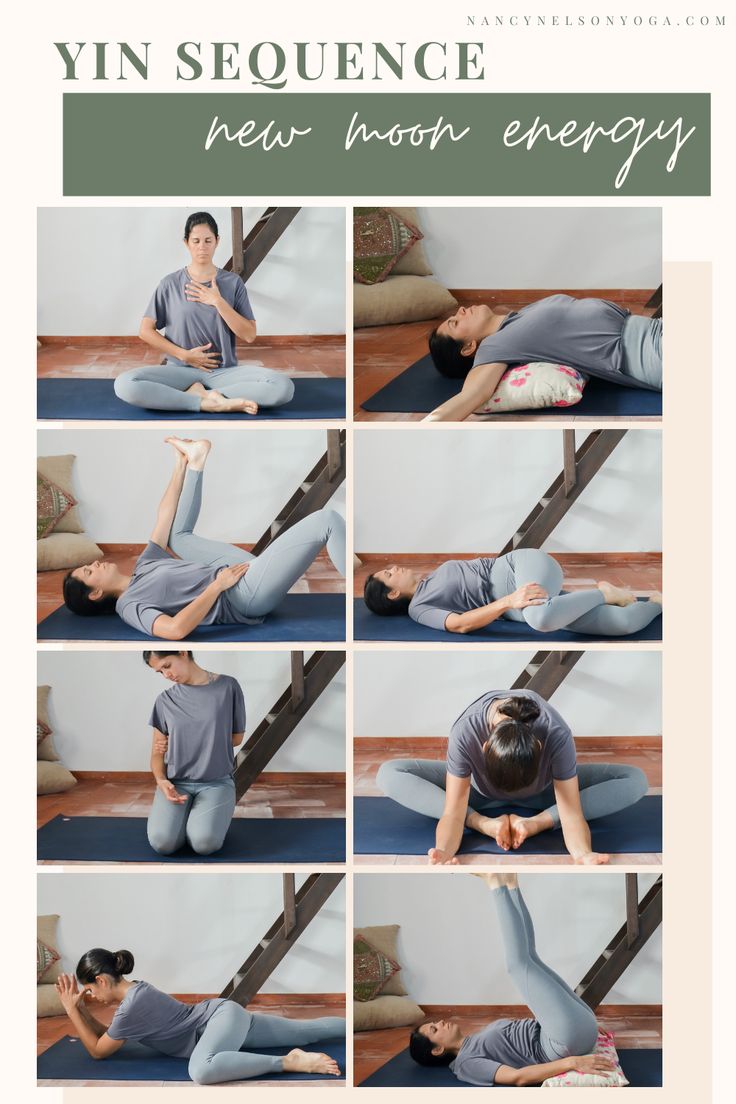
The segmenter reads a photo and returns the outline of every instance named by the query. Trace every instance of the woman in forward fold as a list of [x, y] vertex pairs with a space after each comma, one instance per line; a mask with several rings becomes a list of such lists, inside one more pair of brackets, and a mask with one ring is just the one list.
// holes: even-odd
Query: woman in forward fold
[[[324, 1039], [345, 1037], [345, 1020], [337, 1017], [300, 1020], [250, 1012], [229, 998], [206, 999], [190, 1006], [144, 982], [125, 979], [134, 967], [133, 955], [127, 950], [112, 952], [97, 947], [87, 952], [77, 964], [76, 976], [62, 974], [56, 984], [62, 1004], [88, 1054], [97, 1059], [109, 1058], [128, 1042], [137, 1042], [169, 1056], [189, 1059], [188, 1074], [196, 1084], [207, 1085], [270, 1076], [284, 1072], [317, 1073], [340, 1076], [339, 1065], [328, 1054], [302, 1051], [300, 1047]], [[90, 1000], [106, 1005], [119, 1004], [108, 1027], [97, 1020], [90, 1010]], [[260, 1054], [257, 1050], [280, 1047], [287, 1051], [283, 1056]], [[243, 1046], [257, 1053], [242, 1053]]]
[[188, 217], [183, 238], [191, 259], [187, 266], [166, 276], [154, 292], [140, 326], [139, 337], [153, 349], [165, 355], [165, 364], [131, 369], [116, 378], [114, 386], [117, 397], [131, 405], [155, 410], [212, 413], [237, 412], [253, 415], [262, 407], [278, 407], [292, 400], [295, 386], [289, 376], [258, 365], [237, 364], [236, 341], [251, 343], [256, 339], [256, 325], [243, 280], [235, 273], [217, 267], [212, 258], [219, 242], [217, 222], [208, 212], [197, 212]]
[[[588, 821], [629, 808], [645, 795], [649, 784], [643, 771], [633, 765], [596, 763], [577, 765], [573, 734], [563, 718], [539, 695], [531, 691], [500, 690], [486, 692], [463, 712], [450, 731], [446, 762], [413, 759], [385, 761], [378, 770], [377, 786], [398, 804], [437, 821], [436, 846], [428, 851], [430, 864], [457, 864], [456, 856], [466, 826], [494, 840], [502, 850], [519, 849], [530, 836], [561, 827], [566, 847], [577, 865], [607, 864], [610, 855], [593, 851]], [[539, 811], [525, 817], [503, 811], [513, 803]]]
[[235, 809], [234, 749], [242, 743], [245, 729], [245, 702], [242, 689], [236, 678], [203, 669], [194, 659], [191, 651], [143, 651], [144, 662], [172, 685], [156, 697], [149, 722], [153, 729], [151, 767], [157, 787], [147, 825], [148, 844], [159, 854], [173, 854], [187, 843], [197, 854], [209, 855], [222, 849]]
[[611, 302], [594, 298], [577, 299], [566, 295], [552, 295], [511, 313], [503, 313], [483, 304], [463, 307], [433, 330], [429, 340], [430, 353], [437, 369], [443, 375], [463, 381], [461, 391], [433, 411], [425, 421], [460, 421], [467, 418], [492, 397], [504, 373], [510, 365], [544, 361], [568, 365], [589, 376], [627, 387], [662, 391], [662, 320], [635, 315]]
[[615, 1064], [601, 1055], [592, 1053], [597, 1041], [598, 1027], [594, 1013], [537, 954], [533, 924], [514, 874], [506, 875], [479, 875], [491, 889], [500, 925], [509, 973], [534, 1018], [515, 1020], [499, 1019], [477, 1032], [466, 1034], [455, 1020], [442, 1020], [423, 1024], [412, 1033], [409, 1047], [412, 1058], [423, 1066], [448, 1066], [459, 1080], [477, 1086], [538, 1086], [548, 1079], [573, 1071], [591, 1074], [611, 1072]]
[[124, 574], [114, 562], [98, 561], [72, 570], [64, 580], [64, 602], [74, 613], [85, 616], [115, 612], [130, 626], [145, 634], [173, 641], [186, 639], [200, 624], [259, 624], [274, 610], [324, 547], [341, 576], [345, 574], [345, 520], [329, 507], [313, 512], [280, 534], [257, 558], [237, 547], [204, 538], [194, 532], [201, 505], [203, 472], [211, 446], [209, 440], [196, 441], [167, 437], [175, 452], [174, 472], [160, 504], [156, 524], [146, 548], [136, 562], [132, 575]]
[[516, 550], [499, 557], [482, 557], [471, 560], [449, 560], [425, 576], [395, 563], [367, 577], [364, 589], [364, 601], [373, 613], [384, 616], [408, 615], [418, 623], [432, 629], [465, 634], [479, 630], [501, 618], [525, 622], [536, 631], [544, 633], [565, 629], [584, 634], [615, 637], [629, 635], [647, 627], [662, 611], [662, 594], [653, 593], [647, 602], [639, 602], [631, 591], [600, 581], [595, 588], [563, 592], [563, 573], [557, 561], [541, 550], [529, 548]]

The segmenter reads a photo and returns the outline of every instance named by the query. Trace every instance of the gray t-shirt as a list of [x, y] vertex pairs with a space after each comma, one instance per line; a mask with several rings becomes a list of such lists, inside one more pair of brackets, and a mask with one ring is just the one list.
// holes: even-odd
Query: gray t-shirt
[[[185, 285], [193, 281], [185, 267], [164, 277], [151, 298], [145, 312], [145, 317], [153, 319], [158, 330], [164, 330], [167, 340], [186, 350], [211, 343], [213, 348], [207, 351], [220, 353], [219, 367], [236, 367], [235, 335], [213, 306], [186, 300]], [[224, 300], [240, 315], [249, 320], [254, 318], [245, 287], [240, 277], [231, 272], [218, 268], [216, 274], [217, 287]], [[167, 355], [167, 363], [185, 365], [183, 361]]]
[[226, 675], [216, 675], [211, 682], [201, 685], [173, 684], [157, 697], [148, 723], [168, 737], [168, 746], [165, 758], [167, 777], [171, 779], [185, 779], [197, 781], [212, 781], [232, 774], [234, 762], [232, 734], [243, 732], [245, 727], [245, 703], [242, 689], [236, 679]]
[[[157, 544], [150, 541], [136, 562], [130, 584], [116, 602], [115, 610], [127, 624], [149, 636], [153, 634], [153, 622], [162, 614], [173, 616], [192, 602], [216, 577], [223, 567], [211, 567], [175, 558]], [[219, 595], [209, 612], [202, 619], [201, 624], [240, 623], [253, 624], [260, 623], [264, 618], [246, 618], [230, 600], [227, 591]]]
[[[523, 804], [523, 798], [541, 792], [555, 780], [561, 781], [576, 777], [576, 752], [572, 732], [563, 719], [544, 699], [533, 691], [487, 691], [467, 708], [454, 723], [450, 733], [447, 755], [447, 772], [458, 778], [471, 777], [473, 787], [486, 797], [496, 800], [512, 797]], [[538, 774], [534, 783], [510, 795], [495, 787], [488, 777], [482, 748], [489, 736], [488, 711], [494, 701], [511, 697], [531, 698], [540, 708], [540, 716], [532, 724], [533, 732], [543, 744]]]
[[449, 613], [463, 613], [489, 604], [492, 600], [490, 575], [494, 557], [483, 557], [471, 560], [449, 560], [420, 582], [409, 606], [409, 615], [418, 623], [434, 629], [443, 630]]
[[215, 1010], [225, 1002], [225, 998], [211, 998], [190, 1006], [181, 1002], [144, 981], [138, 981], [131, 986], [116, 1011], [107, 1032], [110, 1038], [119, 1041], [136, 1041], [173, 1057], [189, 1057]]
[[533, 1019], [508, 1020], [503, 1018], [494, 1022], [481, 1031], [466, 1038], [450, 1068], [458, 1079], [477, 1086], [491, 1086], [495, 1084], [495, 1077], [501, 1064], [516, 1069], [549, 1061], [540, 1044], [541, 1028], [539, 1022]]
[[[608, 301], [594, 298], [577, 299], [560, 294], [544, 298], [506, 316], [499, 329], [481, 341], [474, 357], [474, 366], [498, 362], [516, 364], [538, 361], [547, 361], [564, 364], [594, 376], [621, 382], [624, 359], [622, 331], [630, 312]], [[623, 382], [630, 384], [631, 378], [626, 376]]]

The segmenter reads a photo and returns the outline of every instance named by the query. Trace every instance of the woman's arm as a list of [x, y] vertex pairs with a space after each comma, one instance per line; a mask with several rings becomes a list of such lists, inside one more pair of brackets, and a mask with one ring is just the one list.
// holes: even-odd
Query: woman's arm
[[167, 776], [164, 758], [168, 743], [167, 737], [154, 727], [151, 757], [150, 764], [157, 786], [161, 791], [166, 799], [177, 804], [185, 804], [188, 800], [187, 796], [179, 792]]
[[154, 349], [183, 362], [192, 367], [209, 371], [220, 367], [221, 355], [216, 352], [209, 352], [212, 343], [186, 350], [176, 345], [170, 341], [156, 329], [155, 319], [144, 317], [139, 328], [139, 338]]
[[152, 627], [153, 635], [164, 639], [177, 641], [186, 639], [210, 611], [220, 594], [234, 586], [246, 572], [251, 565], [247, 562], [224, 568], [199, 596], [173, 616], [161, 613], [154, 621]]
[[548, 597], [547, 592], [537, 584], [527, 584], [511, 594], [489, 604], [460, 614], [452, 613], [446, 618], [445, 625], [446, 630], [457, 633], [467, 633], [475, 631], [490, 624], [511, 609], [520, 609], [530, 605], [536, 605], [543, 604]]
[[465, 825], [471, 781], [469, 777], [465, 779], [448, 774], [446, 776], [445, 803], [442, 816], [438, 822], [436, 830], [436, 849], [430, 853], [430, 863], [434, 865], [447, 863], [454, 858], [460, 845]]
[[89, 1055], [96, 1059], [104, 1058], [116, 1052], [122, 1046], [124, 1041], [111, 1039], [107, 1033], [107, 1029], [94, 1018], [85, 1005], [87, 991], [79, 989], [76, 979], [63, 973], [55, 983], [63, 1007]]
[[186, 471], [187, 463], [186, 457], [181, 453], [176, 451], [174, 470], [159, 505], [156, 520], [149, 540], [164, 549], [167, 548], [169, 536], [179, 501]]
[[473, 366], [466, 377], [461, 392], [438, 407], [427, 416], [423, 421], [462, 421], [468, 417], [493, 395], [508, 365], [500, 362]]
[[590, 1054], [583, 1056], [572, 1056], [548, 1063], [528, 1066], [517, 1069], [504, 1065], [500, 1066], [495, 1075], [494, 1084], [521, 1087], [539, 1085], [547, 1079], [574, 1071], [590, 1074], [605, 1074], [615, 1068], [614, 1063], [601, 1055]]
[[587, 865], [601, 865], [609, 862], [609, 855], [592, 851], [590, 828], [584, 816], [581, 804], [578, 779], [574, 777], [563, 781], [555, 780], [554, 785], [556, 803], [559, 811], [561, 827], [566, 847], [576, 864]]
[[215, 276], [213, 276], [210, 287], [191, 278], [185, 288], [188, 301], [200, 302], [214, 307], [229, 329], [241, 340], [251, 344], [256, 338], [256, 322], [241, 315], [225, 300], [219, 291]]

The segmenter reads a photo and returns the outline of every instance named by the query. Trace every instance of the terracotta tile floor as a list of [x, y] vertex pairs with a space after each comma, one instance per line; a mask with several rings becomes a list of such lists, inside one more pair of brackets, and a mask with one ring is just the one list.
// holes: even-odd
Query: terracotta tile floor
[[[374, 779], [382, 762], [400, 758], [445, 759], [447, 737], [417, 739], [405, 738], [358, 738], [354, 740], [353, 768], [354, 772], [353, 790], [355, 796], [377, 797], [382, 795]], [[576, 740], [577, 756], [579, 763], [624, 763], [637, 766], [647, 774], [650, 794], [662, 794], [662, 742], [660, 736], [641, 737], [583, 737]], [[562, 856], [526, 856], [518, 851], [507, 855], [495, 855], [491, 858], [481, 855], [459, 856], [459, 865], [571, 865], [572, 860]], [[425, 861], [425, 856], [387, 855], [354, 855], [355, 865], [416, 865]], [[610, 865], [661, 865], [661, 853], [612, 854]]]
[[[662, 1024], [661, 1009], [655, 1006], [611, 1006], [601, 1005], [596, 1012], [599, 1024], [614, 1034], [617, 1046], [623, 1049], [662, 1048]], [[354, 1034], [354, 1085], [359, 1084], [407, 1046], [410, 1028], [403, 1027]], [[481, 1010], [476, 1007], [464, 1015], [462, 1007], [424, 1006], [430, 1019], [455, 1018], [468, 1033], [475, 1032], [497, 1018], [519, 1018], [531, 1015], [528, 1009], [516, 1006], [490, 1006]]]
[[[41, 346], [37, 353], [37, 373], [39, 378], [112, 378], [132, 368], [161, 363], [161, 354], [149, 348], [137, 338], [102, 337], [75, 344], [57, 340]], [[303, 341], [296, 337], [287, 344], [271, 344], [257, 341], [251, 345], [237, 345], [237, 358], [244, 363], [261, 364], [272, 369], [285, 371], [291, 377], [344, 377], [346, 361], [344, 339], [319, 341], [311, 338]]]
[[[428, 321], [388, 326], [367, 327], [354, 331], [353, 339], [354, 359], [354, 420], [360, 421], [418, 422], [426, 416], [419, 413], [369, 413], [361, 408], [361, 404], [412, 364], [427, 354], [427, 337], [442, 318]], [[495, 306], [503, 305], [511, 310], [519, 309], [535, 299], [527, 297], [514, 299], [502, 292], [484, 291], [475, 295], [459, 292], [452, 292], [463, 306], [480, 301]], [[643, 307], [641, 296], [620, 290], [606, 290], [589, 294], [614, 300], [636, 314], [647, 315], [653, 313]], [[532, 421], [537, 424], [545, 422], [559, 425], [559, 415], [545, 417], [541, 414], [506, 415], [490, 416], [484, 421]], [[569, 422], [589, 423], [589, 419], [570, 414]], [[541, 291], [533, 296], [539, 298], [554, 292]], [[646, 422], [651, 419], [635, 419]], [[582, 294], [572, 290], [573, 295]]]
[[[292, 588], [290, 593], [345, 593], [345, 580], [337, 573], [324, 550]], [[62, 604], [62, 586], [66, 571], [41, 571], [37, 575], [37, 624]], [[103, 558], [114, 560], [123, 572], [131, 572], [136, 559], [144, 549], [144, 545], [117, 545], [105, 544], [100, 546], [105, 554]], [[249, 549], [249, 545], [238, 545], [245, 549]]]
[[[315, 1018], [332, 1015], [345, 1016], [344, 998], [325, 995], [321, 998], [318, 994], [312, 999], [299, 995], [283, 994], [276, 998], [270, 995], [258, 996], [247, 1007], [251, 1010], [298, 1019]], [[41, 1054], [57, 1041], [66, 1035], [76, 1035], [66, 1015], [37, 1019], [37, 1054]], [[108, 1088], [120, 1087], [131, 1088], [131, 1082], [42, 1080], [38, 1082], [39, 1086], [69, 1088], [97, 1086]], [[133, 1087], [169, 1087], [181, 1089], [195, 1086], [191, 1083], [154, 1081], [156, 1082], [135, 1082]], [[342, 1087], [345, 1082], [307, 1081], [298, 1083], [298, 1087]], [[113, 1008], [94, 1008], [94, 1016], [104, 1023], [109, 1023], [113, 1014]], [[251, 1080], [231, 1084], [264, 1087], [279, 1087], [279, 1083]], [[179, 999], [192, 1003], [218, 994], [179, 995]]]

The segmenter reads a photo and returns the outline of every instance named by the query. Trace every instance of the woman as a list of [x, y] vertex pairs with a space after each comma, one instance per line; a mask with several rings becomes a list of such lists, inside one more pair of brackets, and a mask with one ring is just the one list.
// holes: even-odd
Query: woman
[[575, 1070], [590, 1074], [610, 1072], [615, 1066], [610, 1060], [592, 1052], [597, 1040], [598, 1029], [594, 1013], [551, 968], [541, 961], [536, 951], [533, 924], [518, 886], [516, 874], [506, 875], [480, 875], [492, 891], [506, 954], [508, 971], [535, 1018], [518, 1020], [498, 1019], [477, 1033], [466, 1034], [454, 1020], [430, 1022], [422, 1025], [412, 1033], [409, 1047], [412, 1058], [424, 1066], [448, 1066], [459, 1080], [477, 1086], [539, 1086], [547, 1079]]
[[[561, 827], [566, 847], [577, 865], [607, 864], [609, 855], [593, 852], [588, 821], [629, 808], [644, 796], [649, 786], [645, 773], [635, 766], [597, 763], [577, 766], [573, 733], [558, 712], [534, 691], [489, 691], [472, 703], [451, 727], [446, 764], [429, 760], [395, 760], [382, 763], [376, 779], [381, 790], [400, 805], [437, 820], [436, 846], [428, 852], [430, 864], [455, 864], [465, 826], [493, 839], [505, 851], [521, 848], [526, 838]], [[503, 811], [511, 803], [539, 810], [533, 816], [523, 817]]]
[[281, 533], [257, 558], [237, 547], [198, 536], [194, 531], [201, 505], [203, 472], [212, 443], [167, 437], [175, 452], [174, 472], [160, 504], [156, 523], [147, 547], [136, 562], [132, 576], [122, 573], [114, 562], [97, 561], [75, 569], [66, 576], [63, 589], [65, 603], [74, 613], [84, 616], [115, 612], [129, 625], [147, 635], [176, 641], [186, 639], [200, 624], [258, 624], [279, 605], [291, 587], [309, 567], [324, 546], [338, 572], [345, 574], [345, 526], [342, 516], [327, 508], [316, 511]]
[[250, 344], [256, 339], [256, 325], [245, 287], [238, 274], [218, 268], [212, 259], [219, 242], [218, 225], [208, 212], [198, 212], [188, 217], [183, 238], [191, 258], [188, 266], [166, 276], [151, 297], [138, 334], [147, 345], [166, 356], [164, 365], [135, 368], [119, 375], [114, 382], [116, 396], [129, 404], [153, 410], [257, 414], [260, 407], [277, 407], [292, 401], [294, 382], [285, 374], [257, 365], [238, 365], [235, 340]]
[[606, 300], [591, 298], [576, 299], [567, 295], [552, 295], [508, 314], [481, 304], [461, 308], [433, 331], [429, 339], [430, 354], [438, 371], [443, 375], [464, 381], [460, 392], [434, 410], [426, 420], [437, 421], [463, 421], [491, 398], [509, 365], [540, 361], [565, 364], [591, 376], [624, 386], [662, 391], [662, 320], [631, 315], [629, 311]]
[[155, 700], [149, 723], [153, 728], [151, 767], [157, 787], [147, 826], [149, 844], [159, 854], [172, 854], [187, 843], [197, 854], [208, 855], [221, 849], [237, 803], [234, 780], [234, 749], [242, 743], [245, 726], [245, 701], [240, 685], [235, 678], [205, 670], [194, 661], [192, 652], [143, 651], [145, 663], [173, 684]]
[[420, 624], [432, 629], [464, 634], [479, 630], [501, 618], [526, 622], [535, 632], [552, 632], [564, 629], [584, 634], [617, 637], [635, 633], [649, 624], [662, 613], [662, 594], [653, 593], [647, 602], [638, 602], [632, 592], [603, 581], [594, 588], [564, 593], [562, 569], [552, 557], [537, 549], [518, 549], [503, 556], [447, 561], [428, 575], [422, 576], [408, 568], [395, 564], [370, 575], [365, 582], [364, 599], [372, 613], [386, 616], [407, 614]]
[[[89, 1055], [102, 1060], [117, 1052], [127, 1042], [137, 1042], [173, 1057], [189, 1059], [189, 1075], [196, 1084], [209, 1085], [292, 1072], [340, 1075], [338, 1064], [326, 1054], [303, 1052], [299, 1047], [326, 1038], [344, 1038], [345, 1020], [335, 1017], [307, 1020], [296, 1020], [250, 1012], [228, 998], [210, 998], [192, 1005], [184, 1004], [146, 982], [124, 979], [134, 968], [133, 954], [126, 950], [115, 952], [97, 948], [88, 951], [77, 965], [76, 977], [62, 974], [56, 984], [62, 1004]], [[90, 999], [105, 1005], [119, 1003], [109, 1027], [98, 1021], [88, 1008]], [[272, 1047], [292, 1048], [282, 1057], [251, 1052]], [[251, 1053], [240, 1052], [245, 1045]]]

